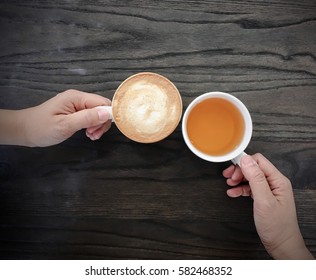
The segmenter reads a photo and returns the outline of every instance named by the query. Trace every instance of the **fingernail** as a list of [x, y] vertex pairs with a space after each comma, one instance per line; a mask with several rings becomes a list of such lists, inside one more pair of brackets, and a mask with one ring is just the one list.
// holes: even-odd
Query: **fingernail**
[[246, 155], [242, 157], [241, 162], [241, 166], [245, 167], [256, 166], [258, 165], [256, 161], [250, 156], [248, 155]]
[[88, 131], [86, 131], [86, 135], [90, 140], [94, 140], [93, 137], [92, 133], [91, 135]]
[[100, 108], [98, 109], [98, 113], [99, 121], [102, 122], [106, 122], [109, 118], [109, 114], [107, 110], [102, 108]]

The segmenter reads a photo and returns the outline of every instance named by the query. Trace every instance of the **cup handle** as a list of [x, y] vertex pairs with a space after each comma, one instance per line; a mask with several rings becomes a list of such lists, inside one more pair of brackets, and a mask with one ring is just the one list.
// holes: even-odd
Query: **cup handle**
[[239, 165], [240, 167], [240, 162], [241, 158], [245, 155], [248, 155], [244, 152], [243, 152], [236, 157], [231, 160], [232, 161], [234, 165]]
[[97, 108], [102, 108], [106, 110], [107, 110], [108, 114], [109, 112], [110, 118], [112, 121], [113, 122], [114, 122], [113, 111], [112, 110], [112, 106], [97, 106]]

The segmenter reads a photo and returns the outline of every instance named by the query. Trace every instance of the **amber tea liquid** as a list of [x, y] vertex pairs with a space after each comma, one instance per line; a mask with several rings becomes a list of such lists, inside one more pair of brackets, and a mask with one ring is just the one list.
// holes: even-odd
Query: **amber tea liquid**
[[241, 113], [232, 103], [222, 98], [210, 98], [202, 101], [193, 108], [190, 113], [187, 120], [187, 133], [191, 143], [200, 151], [209, 155], [216, 156], [224, 155], [234, 150], [241, 142], [244, 134], [245, 124]]

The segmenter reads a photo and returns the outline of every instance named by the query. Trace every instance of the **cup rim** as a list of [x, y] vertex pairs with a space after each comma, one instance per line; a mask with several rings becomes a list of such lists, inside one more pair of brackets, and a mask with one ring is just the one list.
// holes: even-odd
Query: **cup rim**
[[[223, 162], [231, 160], [235, 158], [239, 155], [245, 150], [249, 143], [252, 136], [253, 129], [251, 116], [246, 106], [236, 97], [230, 94], [224, 92], [214, 91], [205, 93], [193, 99], [185, 111], [182, 120], [182, 132], [185, 143], [194, 154], [203, 159], [210, 162]], [[187, 132], [187, 127], [186, 125], [189, 114], [195, 105], [206, 99], [210, 98], [222, 98], [227, 100], [233, 103], [238, 109], [241, 113], [245, 122], [245, 132], [243, 138], [238, 147], [225, 155], [215, 156], [207, 154], [201, 151], [194, 146], [189, 139]]]

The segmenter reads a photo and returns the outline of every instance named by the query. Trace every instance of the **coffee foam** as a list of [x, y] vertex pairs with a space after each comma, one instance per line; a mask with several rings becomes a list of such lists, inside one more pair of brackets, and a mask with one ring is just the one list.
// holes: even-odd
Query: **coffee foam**
[[118, 128], [129, 138], [137, 142], [146, 143], [156, 142], [161, 140], [173, 132], [177, 126], [180, 120], [182, 112], [182, 103], [180, 95], [176, 87], [167, 79], [155, 73], [139, 73], [129, 78], [123, 82], [117, 90], [112, 101], [114, 120]]

